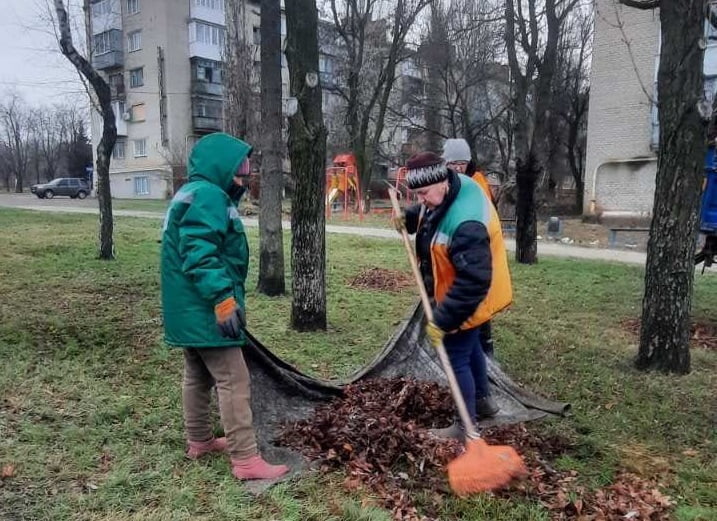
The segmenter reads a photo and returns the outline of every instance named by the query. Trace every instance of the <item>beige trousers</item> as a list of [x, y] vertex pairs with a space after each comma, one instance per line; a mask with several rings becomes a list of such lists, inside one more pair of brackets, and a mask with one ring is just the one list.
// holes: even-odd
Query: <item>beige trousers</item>
[[250, 376], [240, 347], [225, 348], [184, 348], [183, 406], [186, 434], [189, 441], [206, 441], [212, 438], [212, 427], [210, 423], [210, 406], [211, 388], [216, 385], [220, 415], [226, 438], [229, 455], [234, 459], [244, 459], [257, 454], [257, 446], [255, 434], [252, 424], [252, 413], [250, 405]]

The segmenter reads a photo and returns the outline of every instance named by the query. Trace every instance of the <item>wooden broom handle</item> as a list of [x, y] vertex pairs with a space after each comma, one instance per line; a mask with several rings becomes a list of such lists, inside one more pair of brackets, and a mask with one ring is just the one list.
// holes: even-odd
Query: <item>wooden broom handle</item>
[[[464, 427], [467, 439], [475, 439], [479, 437], [468, 411], [453, 370], [442, 341], [435, 348], [447, 377], [450, 389], [457, 409]], [[415, 253], [411, 246], [407, 231], [403, 226], [401, 233], [411, 266], [418, 288], [424, 312], [428, 321], [433, 321], [433, 313], [431, 304], [426, 290], [423, 281], [417, 261]], [[394, 188], [388, 188], [389, 196], [396, 216], [400, 216], [401, 210]]]

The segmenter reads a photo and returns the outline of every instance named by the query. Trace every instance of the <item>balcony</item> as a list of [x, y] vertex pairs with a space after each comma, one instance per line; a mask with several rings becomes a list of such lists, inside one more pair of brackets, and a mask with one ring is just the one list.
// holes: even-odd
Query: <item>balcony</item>
[[104, 70], [122, 67], [124, 63], [123, 56], [123, 51], [119, 50], [114, 50], [98, 55], [94, 55], [92, 59], [92, 63], [95, 68], [99, 70]]
[[223, 122], [222, 118], [216, 117], [196, 116], [192, 116], [192, 122], [194, 131], [199, 133], [209, 131], [223, 131]]
[[224, 93], [223, 85], [222, 84], [206, 82], [207, 81], [194, 81], [192, 85], [192, 93], [200, 95], [211, 95], [215, 96], [222, 97]]

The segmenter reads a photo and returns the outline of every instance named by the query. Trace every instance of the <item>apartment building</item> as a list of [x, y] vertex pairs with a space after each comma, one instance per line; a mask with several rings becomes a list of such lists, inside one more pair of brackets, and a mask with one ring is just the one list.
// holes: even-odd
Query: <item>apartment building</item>
[[[584, 214], [608, 217], [651, 218], [654, 197], [659, 131], [656, 97], [656, 84], [660, 50], [660, 27], [659, 10], [639, 10], [623, 6], [614, 0], [598, 0], [593, 48], [588, 123]], [[705, 78], [705, 99], [711, 104], [717, 87], [717, 30], [705, 20], [705, 53], [703, 71]], [[709, 8], [715, 11], [715, 2]]]
[[[225, 42], [225, 0], [92, 0], [90, 28], [93, 66], [104, 74], [110, 85], [117, 123], [118, 137], [111, 164], [110, 177], [113, 196], [121, 198], [165, 198], [172, 195], [176, 179], [184, 176], [187, 155], [193, 143], [202, 135], [223, 130], [223, 103], [222, 58]], [[255, 68], [259, 69], [259, 2], [248, 2], [245, 14], [245, 38], [254, 44]], [[93, 115], [93, 137], [98, 140], [101, 133], [101, 121], [96, 111]], [[285, 72], [285, 89], [288, 95], [288, 73]]]

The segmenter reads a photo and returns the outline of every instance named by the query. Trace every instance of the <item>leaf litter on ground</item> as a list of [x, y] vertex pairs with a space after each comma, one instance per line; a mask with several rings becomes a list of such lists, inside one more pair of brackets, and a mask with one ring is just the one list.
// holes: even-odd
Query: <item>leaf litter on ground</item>
[[[428, 432], [430, 428], [448, 425], [454, 417], [454, 409], [449, 391], [436, 383], [404, 378], [366, 380], [346, 386], [344, 396], [316, 409], [310, 418], [285, 425], [277, 442], [302, 453], [324, 470], [345, 471], [344, 487], [351, 490], [365, 491], [378, 498], [381, 506], [389, 510], [396, 521], [430, 521], [436, 519], [443, 498], [451, 493], [445, 475], [445, 465], [460, 454], [464, 448], [458, 441], [437, 439]], [[610, 485], [591, 491], [581, 484], [576, 470], [555, 470], [553, 463], [560, 455], [570, 452], [575, 443], [563, 436], [540, 434], [521, 423], [488, 428], [482, 434], [489, 444], [514, 446], [524, 458], [529, 471], [528, 477], [492, 494], [501, 498], [522, 498], [538, 502], [547, 509], [552, 520], [609, 521], [626, 519], [664, 521], [669, 520], [674, 503], [659, 491], [662, 483], [626, 472], [618, 472]], [[416, 496], [432, 498], [431, 504], [415, 505]]]

